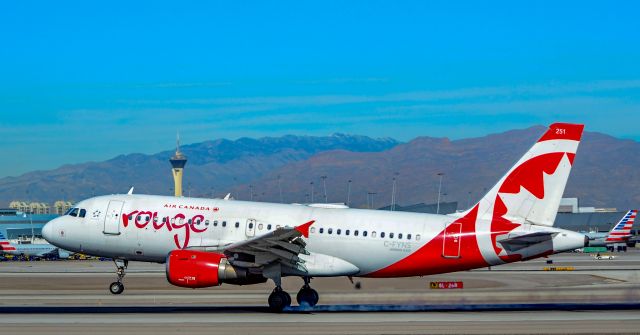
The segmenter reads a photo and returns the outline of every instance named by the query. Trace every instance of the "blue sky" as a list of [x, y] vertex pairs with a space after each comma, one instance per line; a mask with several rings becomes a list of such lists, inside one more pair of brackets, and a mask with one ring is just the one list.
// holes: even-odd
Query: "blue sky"
[[421, 135], [462, 138], [557, 121], [586, 122], [587, 130], [604, 132], [619, 137], [640, 140], [636, 125], [640, 120], [640, 5], [636, 2], [543, 1], [517, 2], [386, 1], [198, 2], [107, 2], [77, 1], [42, 2], [24, 1], [0, 3], [0, 151], [15, 158], [12, 164], [0, 164], [0, 177], [80, 162], [107, 159], [121, 153], [152, 153], [173, 147], [176, 129], [187, 144], [210, 139], [304, 134], [321, 135], [342, 132], [407, 140]]

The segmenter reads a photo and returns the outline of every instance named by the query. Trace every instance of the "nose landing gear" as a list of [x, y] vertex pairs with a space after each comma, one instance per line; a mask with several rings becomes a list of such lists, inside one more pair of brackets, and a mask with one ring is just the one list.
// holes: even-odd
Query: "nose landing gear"
[[113, 294], [121, 294], [124, 290], [124, 286], [122, 282], [125, 275], [125, 271], [128, 265], [128, 261], [121, 259], [114, 259], [114, 263], [117, 269], [116, 273], [117, 275], [117, 281], [111, 283], [109, 287], [109, 291]]

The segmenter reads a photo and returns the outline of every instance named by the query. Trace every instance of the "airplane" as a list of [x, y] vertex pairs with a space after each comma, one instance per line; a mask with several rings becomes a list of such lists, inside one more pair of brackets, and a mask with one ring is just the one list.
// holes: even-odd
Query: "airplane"
[[590, 238], [589, 246], [598, 247], [608, 246], [617, 243], [627, 243], [630, 238], [632, 237], [631, 230], [638, 212], [637, 210], [629, 210], [621, 219], [606, 235], [602, 236], [601, 233], [591, 233], [585, 234]]
[[49, 243], [12, 243], [8, 240], [6, 238], [2, 232], [0, 232], [0, 254], [6, 254], [28, 258], [32, 257], [39, 258], [65, 258], [69, 257], [69, 252], [62, 250], [55, 246]]
[[45, 225], [41, 233], [49, 242], [63, 249], [114, 259], [117, 278], [109, 287], [110, 293], [119, 294], [124, 291], [123, 279], [129, 261], [164, 262], [168, 281], [173, 285], [190, 288], [214, 287], [223, 284], [246, 285], [273, 281], [275, 287], [267, 300], [272, 311], [280, 311], [291, 305], [291, 296], [281, 288], [281, 278], [287, 276], [300, 277], [304, 283], [296, 298], [301, 306], [316, 306], [320, 295], [310, 286], [311, 278], [340, 276], [379, 278], [421, 276], [481, 268], [536, 258], [584, 247], [588, 241], [584, 234], [552, 227], [584, 128], [581, 124], [556, 123], [551, 125], [541, 137], [476, 205], [460, 214], [444, 215], [302, 205], [151, 195], [127, 194], [98, 196], [80, 202], [66, 215], [56, 218]]

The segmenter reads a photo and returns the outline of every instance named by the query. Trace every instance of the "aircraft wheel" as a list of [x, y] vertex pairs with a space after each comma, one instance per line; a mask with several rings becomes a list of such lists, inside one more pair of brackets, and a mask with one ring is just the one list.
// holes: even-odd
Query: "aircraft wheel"
[[276, 312], [280, 312], [291, 304], [291, 298], [289, 294], [281, 289], [275, 289], [270, 295], [268, 300], [269, 306], [271, 310]]
[[124, 290], [124, 285], [120, 282], [114, 282], [110, 284], [109, 289], [112, 294], [121, 294]]
[[313, 307], [318, 304], [319, 299], [319, 295], [317, 291], [307, 286], [308, 287], [305, 287], [301, 288], [297, 295], [297, 301], [300, 306], [307, 305], [311, 307]]

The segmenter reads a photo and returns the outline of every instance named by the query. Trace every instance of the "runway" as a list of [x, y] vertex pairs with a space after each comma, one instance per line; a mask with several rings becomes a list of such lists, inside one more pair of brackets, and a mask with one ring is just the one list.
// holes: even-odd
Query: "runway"
[[[272, 287], [271, 283], [249, 286], [223, 285], [215, 288], [195, 290], [174, 287], [166, 282], [163, 264], [131, 263], [125, 279], [126, 291], [118, 297], [107, 292], [107, 286], [115, 277], [113, 263], [94, 261], [0, 262], [0, 333], [73, 333], [111, 334], [118, 332], [142, 334], [162, 334], [169, 333], [192, 334], [231, 333], [248, 334], [507, 334], [569, 333], [574, 334], [634, 334], [640, 332], [640, 252], [633, 250], [612, 260], [597, 261], [585, 254], [564, 254], [551, 257], [553, 264], [538, 260], [492, 268], [419, 278], [383, 279], [353, 278], [361, 284], [359, 290], [346, 278], [317, 278], [311, 283], [321, 294], [320, 305], [311, 310], [295, 306], [279, 314], [271, 314], [264, 306]], [[464, 290], [434, 290], [429, 288], [430, 281], [464, 281]], [[286, 278], [283, 287], [294, 296], [301, 285], [300, 278]], [[574, 271], [547, 271], [551, 267], [573, 266]]]

